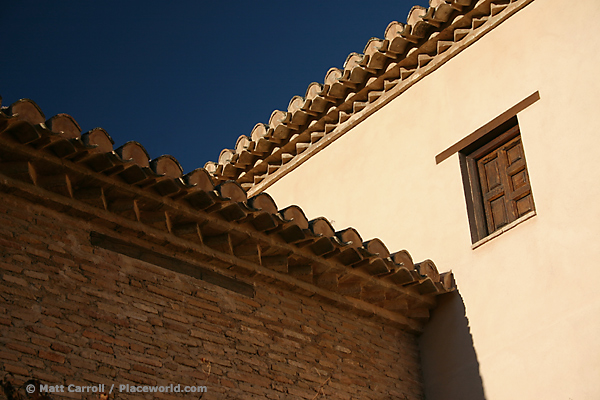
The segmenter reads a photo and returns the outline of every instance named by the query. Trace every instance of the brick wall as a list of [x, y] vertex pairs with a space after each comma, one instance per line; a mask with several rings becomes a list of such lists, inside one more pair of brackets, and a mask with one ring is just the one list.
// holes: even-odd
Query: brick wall
[[[202, 399], [422, 399], [422, 394], [416, 337], [376, 321], [359, 317], [354, 313], [256, 281], [256, 294], [253, 298], [90, 245], [91, 224], [2, 193], [0, 199], [0, 329], [1, 333], [0, 368], [3, 377], [19, 385], [31, 378], [53, 385], [116, 384], [114, 399], [151, 398], [179, 399], [200, 397], [188, 394], [127, 394], [118, 392], [118, 385], [190, 385], [208, 387]], [[99, 399], [97, 394], [55, 393], [51, 398]]]

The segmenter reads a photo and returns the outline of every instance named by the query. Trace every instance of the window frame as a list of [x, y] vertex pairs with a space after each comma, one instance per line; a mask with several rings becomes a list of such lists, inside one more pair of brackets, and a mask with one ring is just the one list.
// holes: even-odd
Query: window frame
[[[525, 158], [522, 138], [517, 118], [516, 115], [475, 141], [458, 153], [460, 163], [470, 228], [471, 237], [474, 248], [478, 246], [480, 241], [486, 241], [504, 232], [520, 222], [535, 215], [535, 205]], [[523, 153], [522, 155], [528, 190], [524, 190], [526, 194], [520, 197], [530, 196], [531, 209], [521, 215], [512, 203], [515, 199], [505, 200], [506, 223], [495, 228], [491, 226], [492, 210], [486, 210], [484, 196], [481, 186], [481, 172], [479, 168], [479, 161], [502, 149], [506, 145], [515, 139], [519, 138]], [[520, 189], [511, 189], [508, 181], [504, 181], [503, 195], [509, 198], [512, 194]], [[509, 177], [508, 164], [504, 170], [499, 171], [499, 175], [504, 179]]]
[[458, 153], [461, 170], [466, 201], [472, 241], [472, 249], [476, 248], [482, 244], [510, 229], [516, 225], [536, 215], [535, 209], [498, 230], [490, 234], [483, 234], [477, 230], [474, 222], [474, 214], [473, 197], [467, 192], [471, 191], [468, 175], [466, 172], [466, 155], [472, 152], [477, 148], [488, 142], [498, 136], [507, 126], [518, 125], [516, 118], [517, 114], [536, 103], [541, 98], [539, 91], [536, 91], [474, 131], [461, 139], [436, 155], [435, 160], [436, 166]]

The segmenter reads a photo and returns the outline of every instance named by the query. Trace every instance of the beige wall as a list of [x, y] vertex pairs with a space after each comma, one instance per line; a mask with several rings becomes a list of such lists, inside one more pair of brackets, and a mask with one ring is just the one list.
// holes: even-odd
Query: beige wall
[[[593, 0], [577, 1], [577, 7], [559, 0], [536, 0], [318, 154], [268, 189], [280, 207], [298, 203], [311, 219], [323, 215], [333, 220], [335, 228], [356, 227], [366, 240], [378, 236], [393, 250], [408, 249], [416, 261], [432, 257], [440, 270], [453, 270], [464, 301], [487, 399], [600, 399], [600, 291], [598, 287], [600, 280], [600, 165], [597, 158], [600, 141], [600, 78], [600, 36], [597, 29], [600, 18], [600, 2]], [[518, 114], [537, 215], [473, 251], [457, 154], [436, 166], [434, 156], [536, 91], [542, 99]]]

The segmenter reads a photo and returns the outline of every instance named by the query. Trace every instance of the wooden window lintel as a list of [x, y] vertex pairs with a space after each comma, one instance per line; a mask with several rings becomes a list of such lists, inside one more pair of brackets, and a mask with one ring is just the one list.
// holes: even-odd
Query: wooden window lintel
[[459, 152], [483, 137], [489, 132], [497, 128], [514, 117], [520, 112], [540, 99], [539, 91], [535, 92], [514, 106], [504, 112], [489, 122], [440, 153], [434, 157], [437, 165], [454, 154]]

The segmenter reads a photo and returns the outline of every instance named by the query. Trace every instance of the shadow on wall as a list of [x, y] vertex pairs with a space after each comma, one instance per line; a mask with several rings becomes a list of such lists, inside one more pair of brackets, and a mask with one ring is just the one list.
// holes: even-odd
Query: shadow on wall
[[430, 320], [426, 325], [423, 333], [419, 340], [426, 400], [485, 400], [485, 396], [476, 353], [474, 348], [463, 301], [458, 290], [438, 297], [438, 306], [433, 310]]

